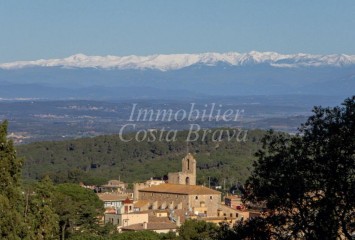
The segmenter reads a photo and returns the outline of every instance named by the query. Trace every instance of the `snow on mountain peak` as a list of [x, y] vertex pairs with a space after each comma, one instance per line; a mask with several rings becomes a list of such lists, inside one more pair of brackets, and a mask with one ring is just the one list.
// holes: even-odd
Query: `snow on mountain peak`
[[130, 69], [154, 69], [162, 71], [175, 70], [190, 66], [197, 64], [212, 66], [218, 63], [223, 63], [235, 66], [240, 66], [254, 64], [268, 64], [275, 67], [296, 67], [319, 66], [342, 66], [355, 64], [355, 55], [336, 54], [330, 55], [314, 55], [301, 53], [297, 54], [281, 54], [274, 52], [264, 52], [250, 51], [252, 52], [242, 54], [237, 52], [219, 53], [185, 54], [164, 54], [144, 56], [128, 55], [130, 56], [114, 56], [110, 55], [104, 56], [88, 56], [84, 54], [77, 54], [61, 59], [43, 59], [32, 61], [22, 61], [0, 64], [0, 69], [13, 69], [29, 67], [53, 67], [76, 68]]

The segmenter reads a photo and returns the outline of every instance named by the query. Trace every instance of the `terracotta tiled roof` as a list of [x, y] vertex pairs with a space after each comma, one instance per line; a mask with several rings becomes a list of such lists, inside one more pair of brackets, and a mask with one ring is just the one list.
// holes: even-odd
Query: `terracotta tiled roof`
[[[177, 220], [178, 217], [180, 217], [180, 221], [181, 223], [185, 222], [186, 218], [191, 216], [192, 215], [194, 214], [191, 212], [187, 212], [183, 210], [181, 209], [177, 209], [175, 210], [174, 211], [174, 216]], [[186, 214], [187, 213], [187, 216]]]
[[105, 210], [105, 214], [116, 214], [116, 212], [115, 208], [106, 208]]
[[218, 209], [223, 211], [224, 209], [227, 210], [231, 211], [232, 210], [236, 212], [240, 211], [235, 208], [230, 207], [230, 206], [223, 204], [219, 204], [219, 208]]
[[143, 200], [139, 200], [135, 203], [134, 204], [135, 209], [136, 208], [140, 208], [145, 206], [150, 203], [148, 202], [150, 201]]
[[149, 213], [142, 211], [143, 212], [138, 211], [140, 212], [135, 212], [123, 213], [120, 214], [124, 215], [145, 215]]
[[171, 222], [168, 217], [158, 217], [154, 215], [154, 212], [156, 211], [149, 211], [148, 216], [148, 222], [151, 223], [171, 223]]
[[225, 199], [228, 199], [232, 201], [241, 201], [241, 197], [239, 196], [233, 195], [229, 195], [231, 196], [226, 196]]
[[143, 192], [152, 192], [167, 193], [171, 193], [189, 195], [200, 195], [217, 194], [221, 194], [221, 192], [202, 186], [196, 185], [192, 185], [172, 184], [162, 184], [160, 185], [152, 186], [148, 188], [145, 188], [138, 191]]
[[[164, 222], [149, 222], [148, 221], [146, 230], [158, 230], [173, 229], [177, 229], [177, 225], [173, 223], [169, 222], [170, 223]], [[122, 228], [122, 230], [129, 230], [133, 231], [144, 230], [144, 224], [142, 223], [138, 224], [135, 224], [125, 227]]]
[[207, 220], [214, 221], [220, 221], [229, 220], [233, 220], [237, 219], [233, 217], [228, 217], [223, 216], [219, 217], [202, 217], [197, 219], [202, 220], [209, 221]]
[[129, 197], [128, 195], [119, 194], [111, 193], [99, 193], [97, 194], [100, 199], [101, 200], [105, 202], [106, 201], [123, 201]]
[[134, 202], [127, 197], [123, 202], [125, 204], [131, 204]]

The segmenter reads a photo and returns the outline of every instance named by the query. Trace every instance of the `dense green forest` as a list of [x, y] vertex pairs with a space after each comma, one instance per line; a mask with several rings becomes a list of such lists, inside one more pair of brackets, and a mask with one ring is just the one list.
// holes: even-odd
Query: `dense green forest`
[[[88, 184], [99, 184], [111, 179], [120, 179], [126, 182], [132, 182], [143, 181], [153, 177], [163, 178], [167, 173], [181, 170], [181, 160], [188, 151], [194, 154], [197, 160], [198, 184], [224, 185], [228, 188], [238, 182], [244, 182], [250, 174], [255, 152], [261, 147], [260, 140], [266, 132], [259, 130], [244, 131], [238, 138], [233, 137], [235, 129], [215, 129], [204, 137], [187, 144], [188, 131], [177, 132], [176, 141], [170, 141], [158, 140], [149, 142], [148, 139], [140, 142], [135, 141], [123, 142], [118, 135], [101, 136], [93, 138], [85, 138], [73, 140], [52, 142], [39, 142], [17, 146], [18, 155], [24, 158], [25, 162], [23, 173], [25, 179], [40, 179], [47, 174], [55, 183], [83, 181]], [[220, 141], [215, 141], [213, 134], [216, 130], [222, 132]], [[135, 133], [124, 136], [127, 139], [134, 137]], [[203, 134], [201, 130], [200, 137]]]

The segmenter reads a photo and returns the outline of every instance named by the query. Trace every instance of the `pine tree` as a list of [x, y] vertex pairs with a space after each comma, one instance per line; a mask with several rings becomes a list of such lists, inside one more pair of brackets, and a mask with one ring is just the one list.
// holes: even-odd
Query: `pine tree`
[[79, 228], [81, 232], [95, 232], [98, 226], [98, 216], [103, 214], [104, 209], [103, 207], [103, 203], [93, 191], [84, 188], [76, 184], [66, 183], [68, 184], [61, 184], [56, 186], [56, 192], [53, 204], [55, 211], [59, 217], [59, 223], [61, 239], [66, 239], [66, 237], [74, 233], [75, 233]]
[[23, 219], [24, 206], [23, 195], [21, 189], [21, 182], [20, 184], [21, 177], [22, 163], [23, 163], [22, 159], [17, 158], [15, 149], [12, 141], [7, 139], [7, 129], [8, 123], [5, 121], [0, 124], [0, 239], [24, 239], [26, 235], [26, 228]]
[[53, 203], [55, 188], [50, 178], [47, 176], [37, 183], [32, 191], [27, 191], [26, 196], [26, 221], [30, 228], [30, 238], [38, 240], [43, 239], [59, 239], [59, 217], [54, 210]]

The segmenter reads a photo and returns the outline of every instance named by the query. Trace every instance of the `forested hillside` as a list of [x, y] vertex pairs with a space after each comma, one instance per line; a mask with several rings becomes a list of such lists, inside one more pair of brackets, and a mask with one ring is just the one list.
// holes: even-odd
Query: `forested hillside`
[[[228, 137], [232, 137], [233, 129], [223, 129], [222, 141], [218, 142], [212, 140], [212, 133], [208, 134], [206, 138], [187, 144], [188, 131], [182, 131], [177, 134], [176, 141], [160, 141], [148, 142], [147, 140], [140, 142], [135, 141], [123, 142], [118, 135], [113, 135], [54, 142], [40, 142], [17, 146], [18, 155], [25, 159], [23, 173], [25, 179], [38, 179], [47, 174], [56, 182], [77, 182], [82, 181], [88, 184], [99, 184], [111, 179], [120, 179], [126, 182], [133, 182], [142, 181], [154, 177], [163, 178], [167, 173], [181, 170], [181, 160], [188, 151], [194, 154], [197, 160], [198, 183], [208, 185], [210, 180], [211, 185], [225, 185], [229, 187], [238, 182], [244, 182], [249, 175], [256, 150], [260, 147], [260, 140], [265, 132], [260, 130], [247, 131], [246, 141], [238, 141], [234, 136], [229, 142]], [[127, 138], [135, 137], [134, 133], [124, 137]], [[216, 129], [213, 131], [222, 131]]]

